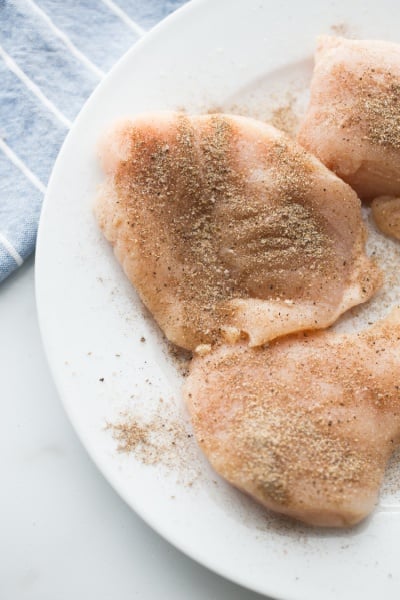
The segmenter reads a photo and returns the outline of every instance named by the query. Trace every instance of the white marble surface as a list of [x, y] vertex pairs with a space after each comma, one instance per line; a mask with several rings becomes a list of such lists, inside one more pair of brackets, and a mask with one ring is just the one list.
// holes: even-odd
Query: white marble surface
[[1, 385], [0, 452], [0, 600], [103, 600], [133, 598], [148, 600], [163, 598], [177, 600], [258, 600], [261, 596], [226, 581], [190, 560], [157, 535], [121, 500], [92, 463], [76, 436], [63, 410], [43, 352], [38, 328], [34, 295], [33, 258], [0, 286], [0, 371]]

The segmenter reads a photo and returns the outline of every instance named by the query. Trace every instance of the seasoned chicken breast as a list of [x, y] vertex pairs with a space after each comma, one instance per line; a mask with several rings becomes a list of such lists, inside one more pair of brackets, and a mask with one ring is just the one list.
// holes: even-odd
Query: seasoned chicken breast
[[400, 198], [382, 196], [374, 199], [371, 205], [371, 212], [374, 220], [378, 228], [385, 234], [400, 240]]
[[100, 226], [132, 283], [166, 335], [172, 342], [189, 350], [224, 339], [233, 343], [243, 334], [249, 338], [250, 346], [259, 345], [281, 335], [304, 329], [322, 328], [334, 322], [341, 313], [370, 297], [379, 283], [379, 273], [364, 251], [365, 231], [356, 194], [317, 160], [274, 128], [249, 118], [219, 114], [188, 117], [177, 113], [156, 113], [119, 124], [102, 142], [100, 154], [107, 181], [98, 197], [95, 211]]
[[308, 150], [317, 156], [326, 166], [351, 185], [363, 199], [384, 195], [400, 195], [400, 175], [398, 166], [400, 159], [400, 45], [381, 41], [357, 41], [321, 35], [318, 42], [311, 88], [311, 98], [307, 113], [298, 133], [298, 141]]
[[207, 355], [194, 357], [184, 391], [198, 443], [216, 471], [229, 482], [248, 493], [268, 508], [317, 526], [347, 526], [356, 523], [368, 515], [375, 505], [387, 461], [400, 439], [400, 309], [396, 309], [384, 320], [365, 331], [357, 334], [340, 334], [330, 331], [298, 334], [274, 341], [266, 348], [249, 349], [245, 344], [230, 346], [222, 345]]

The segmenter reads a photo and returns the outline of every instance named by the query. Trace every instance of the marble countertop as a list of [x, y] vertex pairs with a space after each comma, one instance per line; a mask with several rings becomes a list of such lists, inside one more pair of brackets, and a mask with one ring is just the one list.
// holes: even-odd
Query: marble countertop
[[148, 600], [163, 598], [178, 600], [257, 600], [263, 597], [224, 580], [186, 557], [154, 532], [124, 503], [99, 472], [77, 438], [64, 412], [45, 359], [38, 328], [34, 294], [34, 266], [32, 257], [26, 264], [0, 286], [0, 368], [2, 388], [2, 417], [0, 421], [1, 475], [2, 486], [0, 498], [0, 598], [6, 600], [101, 600], [133, 598]]

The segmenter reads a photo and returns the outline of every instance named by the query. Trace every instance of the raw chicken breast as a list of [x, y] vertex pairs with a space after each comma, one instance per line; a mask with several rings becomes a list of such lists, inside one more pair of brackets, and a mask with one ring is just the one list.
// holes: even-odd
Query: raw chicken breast
[[179, 346], [192, 350], [200, 345], [213, 343], [223, 337], [232, 343], [245, 333], [252, 347], [293, 331], [325, 327], [335, 321], [343, 311], [370, 298], [380, 281], [377, 269], [364, 253], [365, 232], [360, 213], [360, 202], [352, 190], [313, 157], [271, 126], [248, 118], [220, 114], [189, 117], [179, 113], [158, 113], [139, 117], [134, 121], [120, 124], [102, 143], [101, 160], [108, 179], [97, 200], [96, 211], [98, 222], [130, 280], [168, 338]]
[[396, 309], [387, 318], [364, 332], [348, 335], [327, 331], [294, 335], [272, 342], [268, 348], [249, 349], [245, 344], [233, 346], [222, 345], [204, 357], [194, 357], [184, 392], [198, 442], [214, 469], [229, 482], [248, 493], [268, 508], [317, 526], [349, 526], [363, 519], [374, 507], [388, 458], [400, 440], [400, 309]]
[[371, 213], [378, 228], [385, 234], [400, 240], [400, 198], [382, 196], [374, 199], [371, 205]]
[[311, 88], [311, 98], [307, 113], [298, 135], [298, 141], [308, 150], [314, 154], [329, 168], [351, 185], [362, 198], [373, 198], [380, 195], [400, 195], [400, 174], [398, 165], [400, 160], [400, 45], [378, 41], [357, 41], [327, 36], [319, 37]]

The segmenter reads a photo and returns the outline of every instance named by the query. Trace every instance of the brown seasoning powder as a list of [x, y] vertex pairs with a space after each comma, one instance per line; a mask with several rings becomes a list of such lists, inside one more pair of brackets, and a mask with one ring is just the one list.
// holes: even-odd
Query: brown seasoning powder
[[[255, 203], [250, 199], [240, 169], [235, 169], [237, 146], [237, 130], [232, 122], [220, 115], [212, 116], [202, 132], [197, 131], [186, 116], [180, 115], [171, 145], [158, 137], [133, 128], [131, 132], [131, 159], [122, 163], [115, 177], [117, 192], [136, 200], [127, 202], [127, 220], [131, 227], [138, 251], [143, 257], [165, 266], [164, 247], [172, 248], [172, 264], [180, 264], [179, 271], [169, 267], [168, 279], [161, 285], [173, 287], [183, 308], [182, 320], [189, 331], [198, 331], [199, 343], [209, 343], [218, 338], [220, 327], [230, 321], [230, 311], [226, 303], [232, 298], [273, 298], [280, 293], [279, 286], [265, 288], [265, 281], [256, 290], [253, 281], [254, 274], [261, 281], [270, 272], [282, 280], [285, 270], [302, 269], [308, 262], [328, 279], [332, 276], [334, 250], [322, 217], [307, 202], [307, 194], [312, 184], [315, 167], [303, 151], [292, 148], [289, 141], [278, 140], [266, 151], [265, 160], [274, 184], [274, 200]], [[221, 252], [227, 231], [233, 254]], [[266, 186], [265, 196], [271, 195]], [[142, 219], [147, 212], [149, 219]]]
[[338, 77], [342, 88], [351, 96], [355, 95], [354, 104], [342, 124], [342, 128], [349, 126], [365, 126], [365, 136], [371, 143], [397, 150], [400, 149], [400, 83], [399, 78], [394, 76], [390, 71], [377, 68], [367, 68], [360, 76], [348, 70], [346, 64], [340, 63], [332, 69], [332, 75]]

